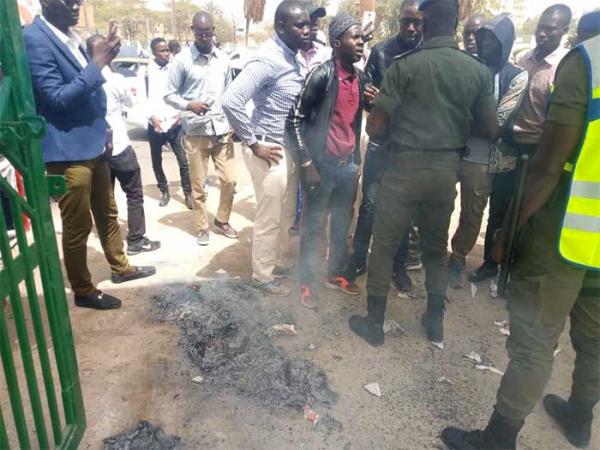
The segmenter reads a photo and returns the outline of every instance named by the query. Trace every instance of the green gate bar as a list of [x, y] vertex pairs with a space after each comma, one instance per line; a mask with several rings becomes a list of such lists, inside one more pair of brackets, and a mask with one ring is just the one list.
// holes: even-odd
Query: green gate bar
[[[24, 380], [19, 377], [6, 314], [0, 304], [0, 352], [12, 415], [0, 409], [0, 449], [8, 449], [10, 442], [18, 441], [18, 449], [32, 449], [32, 439], [36, 440], [39, 448], [75, 449], [81, 440], [86, 424], [74, 343], [49, 201], [49, 183], [54, 193], [64, 182], [51, 177], [46, 178], [40, 143], [46, 124], [36, 113], [26, 55], [23, 46], [16, 0], [0, 0], [0, 59], [3, 76], [0, 86], [0, 155], [6, 157], [22, 176], [26, 198], [21, 197], [4, 179], [0, 178], [0, 191], [7, 197], [17, 242], [16, 250], [11, 249], [5, 216], [0, 210], [0, 250], [2, 265], [0, 269], [0, 302], [9, 299], [16, 332]], [[44, 326], [46, 322], [50, 331], [63, 408], [56, 397], [56, 386]], [[20, 384], [26, 385], [35, 430], [30, 430]], [[40, 305], [34, 274], [35, 269], [39, 269], [46, 315]], [[33, 242], [28, 243], [23, 214], [30, 219]], [[11, 437], [7, 431], [7, 424], [13, 422], [17, 437]], [[49, 420], [54, 442], [50, 442], [46, 425]], [[32, 346], [34, 341], [37, 347], [38, 370]], [[28, 321], [33, 329], [34, 340], [29, 336]], [[29, 317], [25, 317], [25, 301], [29, 310]]]

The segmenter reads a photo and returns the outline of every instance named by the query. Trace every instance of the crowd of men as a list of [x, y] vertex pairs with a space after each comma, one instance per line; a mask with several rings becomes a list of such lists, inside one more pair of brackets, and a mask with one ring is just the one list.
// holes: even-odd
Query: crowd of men
[[[148, 71], [148, 139], [162, 207], [170, 202], [168, 182], [162, 167], [162, 145], [169, 143], [177, 159], [186, 204], [192, 211], [197, 245], [209, 246], [211, 225], [207, 221], [205, 180], [211, 158], [221, 184], [220, 199], [212, 229], [234, 240], [239, 235], [229, 222], [235, 192], [234, 137], [238, 137], [257, 200], [252, 243], [252, 286], [268, 296], [290, 296], [280, 279], [298, 273], [300, 303], [310, 309], [320, 304], [318, 284], [356, 296], [362, 291], [354, 280], [367, 272], [367, 315], [350, 317], [349, 329], [373, 347], [384, 344], [383, 325], [391, 280], [400, 291], [410, 292], [413, 285], [407, 273], [410, 246], [420, 248], [426, 275], [427, 305], [421, 321], [431, 342], [443, 349], [443, 326], [447, 287], [462, 288], [466, 259], [478, 238], [486, 205], [490, 202], [483, 264], [468, 277], [473, 283], [497, 276], [507, 234], [506, 216], [515, 190], [517, 157], [526, 154], [533, 158], [519, 223], [521, 233], [511, 274], [509, 365], [503, 378], [493, 414], [485, 431], [443, 430], [442, 439], [450, 449], [514, 449], [520, 428], [540, 397], [551, 372], [553, 351], [568, 315], [571, 319], [571, 337], [577, 355], [570, 399], [547, 395], [543, 403], [575, 446], [589, 444], [593, 409], [600, 396], [600, 208], [599, 108], [600, 97], [600, 13], [589, 13], [578, 22], [578, 46], [569, 52], [561, 44], [572, 21], [570, 8], [559, 3], [544, 10], [535, 31], [536, 47], [513, 64], [511, 58], [516, 29], [508, 13], [490, 18], [477, 14], [465, 20], [462, 51], [456, 41], [459, 8], [456, 0], [405, 0], [400, 7], [399, 34], [373, 47], [364, 72], [358, 68], [368, 38], [357, 19], [341, 11], [327, 24], [329, 47], [318, 28], [326, 10], [294, 0], [283, 0], [275, 12], [273, 35], [234, 77], [227, 56], [214, 45], [215, 28], [210, 13], [198, 12], [191, 21], [195, 42], [172, 58], [170, 44], [160, 37], [151, 42], [153, 58]], [[42, 148], [48, 173], [65, 176], [69, 190], [58, 199], [62, 221], [64, 262], [77, 306], [104, 309], [118, 308], [122, 302], [94, 286], [86, 261], [86, 242], [94, 222], [115, 283], [152, 276], [156, 268], [131, 266], [123, 249], [113, 191], [117, 179], [127, 196], [128, 216], [127, 254], [157, 250], [161, 244], [146, 237], [140, 168], [122, 117], [129, 95], [110, 65], [121, 45], [114, 23], [106, 36], [90, 36], [85, 47], [71, 28], [77, 23], [81, 0], [41, 0], [42, 13], [24, 32], [37, 108], [48, 124]], [[460, 224], [451, 240], [452, 254], [447, 254], [448, 232], [459, 182], [461, 197]], [[361, 174], [362, 200], [350, 253], [348, 239]], [[296, 223], [301, 183], [300, 252], [293, 248], [290, 232]], [[318, 261], [322, 242], [328, 242], [328, 268], [321, 278]], [[370, 140], [363, 164], [360, 147], [363, 117]]]

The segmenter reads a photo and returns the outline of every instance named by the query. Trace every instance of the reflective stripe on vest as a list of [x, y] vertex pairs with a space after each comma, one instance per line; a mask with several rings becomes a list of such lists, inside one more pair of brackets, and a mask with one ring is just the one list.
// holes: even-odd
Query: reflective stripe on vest
[[588, 269], [600, 270], [600, 35], [586, 41], [573, 50], [581, 52], [586, 64], [588, 75], [588, 103], [586, 121], [581, 146], [574, 164], [565, 164], [565, 170], [571, 173], [571, 183], [561, 230], [559, 242], [559, 251], [562, 257], [569, 263]]

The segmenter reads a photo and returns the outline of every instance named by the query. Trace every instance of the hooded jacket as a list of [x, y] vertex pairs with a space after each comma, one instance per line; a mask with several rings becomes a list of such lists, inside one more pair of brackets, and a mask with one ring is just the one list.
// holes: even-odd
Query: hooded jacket
[[[514, 24], [507, 14], [502, 14], [485, 23], [477, 32], [478, 40], [482, 34], [491, 32], [501, 45], [501, 55], [498, 66], [494, 68], [498, 102], [497, 110], [499, 123], [501, 127], [500, 137], [507, 146], [514, 146], [513, 131], [514, 122], [528, 85], [528, 75], [525, 70], [508, 62], [510, 57], [516, 36]], [[469, 146], [473, 155], [464, 159], [474, 162], [483, 163], [480, 154], [478, 159], [470, 141]], [[488, 147], [486, 143], [486, 153], [488, 153]]]

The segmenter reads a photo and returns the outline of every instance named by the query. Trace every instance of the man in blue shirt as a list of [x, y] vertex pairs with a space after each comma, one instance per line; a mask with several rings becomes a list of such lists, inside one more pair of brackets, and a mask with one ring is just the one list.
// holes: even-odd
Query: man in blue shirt
[[116, 33], [116, 27], [112, 26], [106, 40], [98, 43], [91, 61], [83, 48], [81, 40], [71, 28], [77, 24], [82, 0], [41, 0], [42, 16], [35, 19], [32, 25], [24, 29], [23, 35], [28, 57], [37, 111], [46, 121], [47, 128], [42, 147], [48, 174], [65, 176], [68, 190], [59, 200], [63, 232], [62, 241], [64, 260], [68, 278], [75, 295], [76, 306], [98, 309], [113, 309], [121, 307], [120, 300], [98, 290], [92, 282], [87, 263], [87, 239], [92, 228], [92, 215], [107, 260], [111, 266], [112, 282], [119, 283], [153, 275], [156, 268], [131, 266], [123, 251], [123, 244], [117, 219], [118, 213], [113, 194], [107, 161], [112, 147], [112, 137], [107, 139], [106, 97], [102, 89], [104, 81], [101, 70], [110, 63], [119, 52], [120, 40]]

